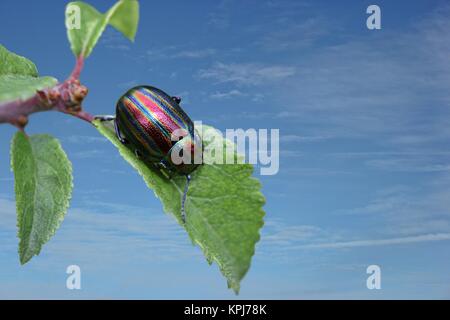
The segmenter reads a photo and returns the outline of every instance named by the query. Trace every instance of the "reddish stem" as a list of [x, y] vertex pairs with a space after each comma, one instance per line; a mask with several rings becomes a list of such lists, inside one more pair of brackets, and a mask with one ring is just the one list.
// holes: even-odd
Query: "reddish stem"
[[80, 111], [76, 113], [65, 112], [63, 113], [67, 113], [80, 119], [90, 123], [95, 120], [95, 117], [89, 113], [84, 111]]
[[25, 100], [18, 100], [0, 104], [0, 123], [9, 123], [23, 130], [27, 123], [29, 115], [34, 113], [53, 110], [69, 114], [91, 123], [95, 119], [92, 115], [82, 110], [81, 104], [88, 92], [87, 88], [80, 84], [79, 79], [84, 63], [84, 58], [80, 55], [76, 60], [75, 66], [70, 76], [64, 82], [43, 90], [37, 91], [35, 95]]
[[80, 77], [80, 75], [84, 65], [84, 57], [81, 55], [76, 58], [76, 63], [74, 68], [69, 78], [69, 79], [73, 79], [73, 80], [81, 78]]

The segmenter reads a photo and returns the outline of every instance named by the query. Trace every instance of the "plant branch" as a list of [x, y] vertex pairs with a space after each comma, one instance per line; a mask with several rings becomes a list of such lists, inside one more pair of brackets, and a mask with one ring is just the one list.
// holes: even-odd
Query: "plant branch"
[[84, 57], [81, 55], [76, 58], [76, 63], [74, 68], [69, 78], [70, 79], [79, 79], [80, 77], [80, 75], [84, 65]]
[[29, 115], [39, 112], [50, 111], [57, 111], [68, 114], [89, 122], [93, 121], [94, 117], [83, 110], [81, 105], [83, 100], [89, 91], [85, 86], [81, 85], [79, 79], [84, 63], [84, 58], [80, 55], [76, 60], [75, 66], [71, 74], [63, 83], [59, 83], [52, 87], [42, 90], [38, 90], [35, 95], [25, 100], [18, 100], [0, 104], [0, 124], [5, 123], [9, 123], [17, 127], [22, 130], [28, 122]]

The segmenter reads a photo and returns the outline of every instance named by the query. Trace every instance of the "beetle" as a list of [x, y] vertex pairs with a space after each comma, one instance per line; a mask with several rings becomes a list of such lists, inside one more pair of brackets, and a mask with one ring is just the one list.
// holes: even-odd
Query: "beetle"
[[[129, 89], [125, 94], [121, 96], [116, 105], [116, 116], [99, 116], [95, 118], [104, 121], [114, 121], [115, 133], [121, 143], [130, 147], [141, 160], [158, 168], [164, 173], [169, 171], [168, 179], [174, 174], [186, 176], [186, 183], [181, 202], [181, 211], [183, 223], [186, 221], [185, 204], [191, 174], [199, 165], [199, 161], [194, 161], [198, 156], [198, 151], [202, 149], [201, 140], [192, 121], [180, 106], [181, 98], [169, 95], [160, 89], [151, 86], [141, 85]], [[187, 150], [191, 152], [189, 164], [182, 161], [173, 161], [174, 156], [183, 157], [183, 151]]]

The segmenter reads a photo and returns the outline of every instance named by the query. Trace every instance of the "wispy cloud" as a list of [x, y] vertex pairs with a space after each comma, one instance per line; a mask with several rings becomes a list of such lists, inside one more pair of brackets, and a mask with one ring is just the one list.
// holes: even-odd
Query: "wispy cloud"
[[311, 225], [287, 225], [281, 221], [275, 220], [268, 220], [265, 225], [266, 230], [264, 230], [265, 235], [263, 241], [268, 244], [276, 246], [289, 246], [295, 243], [318, 240], [329, 237], [328, 233], [319, 227]]
[[449, 26], [447, 10], [440, 10], [423, 22], [415, 33], [398, 33], [393, 30], [388, 30], [380, 37], [374, 34], [368, 39], [357, 38], [345, 39], [299, 61], [296, 65], [298, 72], [280, 87], [279, 104], [291, 107], [280, 110], [279, 117], [304, 124], [314, 124], [342, 137], [368, 138], [381, 139], [387, 143], [428, 144], [433, 141], [443, 141], [450, 136], [449, 116], [449, 107], [450, 95], [447, 88], [450, 83], [450, 63], [441, 57], [448, 56], [449, 33], [445, 31]]
[[279, 51], [303, 49], [303, 48], [314, 45], [314, 43], [323, 37], [329, 34], [331, 26], [322, 19], [318, 18], [306, 18], [299, 22], [297, 17], [291, 20], [283, 19], [279, 21], [279, 26], [275, 29], [272, 25], [272, 30], [264, 34], [260, 39], [256, 41], [256, 45], [270, 51]]
[[247, 95], [236, 89], [234, 89], [227, 92], [216, 92], [211, 94], [210, 97], [213, 99], [226, 99], [236, 97], [241, 97]]
[[[427, 242], [446, 241], [450, 240], [450, 232], [444, 233], [431, 233], [408, 236], [396, 237], [382, 237], [370, 239], [362, 237], [358, 239], [346, 240], [349, 236], [348, 232], [344, 230], [337, 231], [325, 230], [316, 226], [304, 225], [285, 225], [279, 222], [268, 223], [260, 247], [260, 254], [259, 258], [272, 258], [275, 256], [284, 261], [291, 261], [301, 256], [302, 252], [309, 249], [348, 249], [360, 247], [383, 246], [414, 245], [412, 244]], [[276, 246], [277, 250], [273, 250]]]
[[417, 243], [422, 242], [439, 241], [443, 241], [450, 240], [450, 233], [442, 233], [440, 234], [429, 234], [410, 237], [394, 238], [385, 239], [365, 240], [360, 240], [339, 242], [321, 243], [301, 245], [297, 248], [304, 249], [333, 249], [350, 248], [357, 247], [378, 246], [397, 245]]
[[72, 153], [72, 156], [79, 159], [84, 159], [97, 158], [105, 156], [105, 152], [97, 149], [92, 149], [94, 150], [87, 150], [79, 151]]
[[75, 135], [71, 135], [63, 139], [63, 141], [66, 141], [70, 143], [77, 144], [96, 143], [100, 143], [107, 142], [107, 139], [103, 137], [97, 136], [76, 135]]
[[327, 136], [319, 135], [315, 136], [289, 135], [282, 135], [280, 138], [280, 142], [286, 143], [307, 142], [314, 142], [326, 140], [332, 138], [331, 136]]
[[346, 152], [330, 153], [327, 156], [343, 160], [344, 159], [351, 161], [358, 161], [370, 169], [372, 169], [389, 172], [431, 173], [436, 172], [446, 172], [450, 170], [450, 163], [449, 159], [450, 151], [419, 148], [403, 150], [399, 148], [390, 148], [389, 150], [381, 151], [361, 151], [357, 152], [351, 151]]
[[387, 159], [378, 159], [368, 160], [366, 163], [368, 166], [387, 171], [404, 172], [446, 172], [450, 171], [450, 160], [444, 160], [444, 163], [437, 163], [440, 159], [427, 159], [423, 157], [418, 158], [420, 159], [403, 158]]
[[[356, 173], [351, 170], [339, 169], [326, 168], [316, 167], [308, 167], [302, 166], [304, 167], [282, 167], [280, 170], [280, 174], [287, 175], [290, 177], [321, 177], [346, 176], [353, 175]], [[290, 151], [283, 155], [284, 158], [298, 158], [302, 156], [304, 157], [304, 153], [296, 152], [294, 151]]]
[[224, 30], [230, 27], [231, 24], [230, 19], [230, 1], [228, 0], [222, 0], [218, 2], [218, 3], [215, 10], [209, 14], [209, 18], [207, 22], [207, 25], [215, 28], [220, 30]]
[[[160, 213], [161, 209], [155, 210], [116, 203], [102, 203], [97, 201], [88, 205], [91, 209], [76, 207], [69, 210], [63, 223], [56, 235], [44, 248], [40, 256], [34, 259], [41, 261], [43, 266], [46, 261], [58, 261], [75, 260], [79, 263], [88, 264], [93, 261], [97, 261], [100, 256], [104, 263], [111, 261], [116, 264], [121, 262], [116, 259], [119, 251], [124, 263], [135, 260], [144, 261], [152, 261], [175, 260], [185, 256], [201, 254], [199, 250], [194, 249], [184, 231], [172, 218]], [[15, 253], [17, 245], [15, 213], [15, 205], [12, 200], [0, 198], [0, 237], [2, 241], [2, 250], [7, 250]]]
[[121, 44], [107, 44], [106, 47], [111, 49], [118, 50], [130, 51], [131, 49], [129, 45]]
[[291, 66], [269, 65], [265, 65], [249, 63], [233, 63], [227, 64], [219, 62], [207, 69], [201, 69], [198, 73], [198, 77], [201, 79], [211, 79], [216, 81], [219, 83], [234, 83], [240, 85], [255, 85], [272, 83], [293, 76], [296, 72], [296, 68]]
[[378, 222], [381, 226], [378, 231], [386, 235], [391, 235], [413, 236], [425, 234], [450, 233], [450, 182], [447, 175], [414, 185], [395, 185], [383, 188], [373, 195], [366, 205], [346, 210], [340, 210], [335, 213], [348, 215], [346, 214], [356, 215], [352, 220], [365, 221], [371, 223]]
[[116, 30], [112, 28], [107, 28], [100, 39], [100, 44], [105, 46], [105, 47], [110, 49], [122, 51], [126, 51], [126, 52], [131, 50], [131, 46], [127, 39], [121, 34]]
[[194, 50], [184, 50], [177, 53], [175, 53], [170, 57], [177, 58], [187, 58], [196, 59], [203, 58], [214, 55], [216, 54], [216, 50], [211, 48], [204, 48], [206, 49]]
[[418, 185], [408, 185], [396, 184], [382, 188], [368, 201], [366, 205], [345, 210], [336, 210], [333, 215], [348, 221], [348, 226], [342, 225], [305, 225], [270, 219], [270, 216], [265, 226], [261, 244], [262, 251], [265, 255], [272, 256], [276, 254], [270, 249], [274, 246], [278, 248], [277, 256], [283, 259], [292, 260], [302, 254], [303, 250], [310, 249], [332, 249], [351, 248], [371, 246], [384, 246], [413, 245], [417, 243], [443, 241], [450, 240], [450, 174]]
[[[257, 103], [263, 101], [265, 97], [265, 95], [261, 93], [247, 91], [249, 92], [242, 92], [241, 90], [235, 89], [231, 89], [233, 90], [225, 91], [216, 91], [210, 94], [209, 93], [209, 98], [213, 100], [228, 100], [240, 98], [244, 98], [250, 101]], [[248, 117], [249, 115], [250, 114], [243, 113], [244, 117]], [[259, 118], [261, 115], [261, 113], [258, 113]]]
[[202, 59], [215, 56], [217, 54], [217, 50], [213, 48], [199, 48], [191, 49], [186, 45], [167, 45], [169, 46], [154, 48], [147, 50], [146, 55], [149, 60], [156, 60], [179, 59]]

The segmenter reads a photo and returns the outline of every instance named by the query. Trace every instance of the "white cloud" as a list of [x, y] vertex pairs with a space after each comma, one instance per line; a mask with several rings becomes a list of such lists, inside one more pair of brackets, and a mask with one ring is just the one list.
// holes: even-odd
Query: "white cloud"
[[417, 243], [422, 242], [439, 241], [443, 241], [450, 240], [450, 233], [442, 233], [440, 234], [429, 234], [409, 237], [393, 238], [386, 239], [364, 240], [360, 240], [340, 242], [319, 243], [302, 245], [298, 246], [299, 249], [335, 249], [348, 248], [359, 247], [376, 246], [397, 245]]
[[130, 51], [131, 49], [129, 45], [123, 44], [107, 44], [106, 47], [112, 49], [117, 50]]
[[412, 185], [395, 185], [383, 188], [373, 195], [366, 205], [346, 210], [340, 210], [335, 213], [345, 215], [349, 214], [353, 215], [352, 221], [366, 221], [371, 225], [376, 222], [381, 226], [377, 231], [385, 235], [394, 236], [414, 236], [426, 234], [450, 233], [450, 186], [449, 175], [433, 179], [428, 182]]
[[270, 51], [276, 51], [303, 49], [306, 47], [311, 46], [322, 37], [329, 35], [331, 27], [329, 22], [316, 17], [303, 19], [299, 22], [297, 16], [295, 20], [291, 20], [281, 19], [281, 22], [278, 28], [272, 30], [264, 34], [262, 38], [256, 41], [256, 45]]
[[146, 55], [148, 59], [153, 60], [179, 59], [201, 59], [209, 57], [216, 55], [217, 50], [213, 48], [202, 48], [190, 49], [188, 45], [170, 45], [163, 47], [154, 48], [147, 50]]
[[417, 158], [405, 158], [383, 159], [376, 159], [365, 161], [368, 166], [387, 171], [406, 172], [443, 172], [450, 171], [450, 161], [446, 160], [445, 163], [436, 163], [440, 159], [427, 159], [423, 157]]
[[236, 97], [241, 97], [247, 95], [236, 89], [234, 89], [227, 92], [216, 92], [210, 95], [211, 98], [214, 99], [226, 99]]
[[105, 152], [101, 150], [95, 149], [91, 150], [87, 150], [75, 152], [70, 155], [72, 156], [79, 159], [87, 159], [96, 158], [100, 157], [105, 156]]
[[266, 84], [288, 78], [292, 76], [296, 73], [296, 68], [291, 66], [269, 65], [265, 65], [249, 63], [235, 63], [225, 64], [220, 62], [207, 69], [201, 69], [198, 73], [198, 77], [202, 79], [210, 79], [215, 80], [220, 83], [234, 83], [238, 85], [255, 85]]
[[203, 58], [217, 54], [215, 49], [208, 48], [204, 48], [206, 49], [194, 50], [186, 50], [175, 53], [170, 57], [177, 58], [189, 58], [194, 59]]
[[280, 138], [280, 142], [288, 143], [301, 142], [315, 142], [329, 139], [332, 137], [328, 136], [324, 136], [320, 135], [314, 136], [305, 136], [297, 135], [293, 134], [295, 135], [282, 135]]
[[70, 143], [77, 144], [96, 143], [101, 143], [109, 141], [105, 138], [100, 136], [96, 136], [76, 135], [72, 135], [62, 139], [64, 140], [62, 141], [66, 141]]
[[[90, 209], [74, 207], [69, 210], [64, 221], [54, 237], [44, 246], [40, 256], [33, 259], [42, 267], [48, 262], [75, 260], [79, 263], [88, 263], [101, 259], [102, 263], [98, 267], [108, 262], [119, 263], [128, 263], [136, 259], [140, 261], [153, 261], [176, 260], [184, 257], [201, 254], [198, 248], [194, 249], [185, 231], [176, 223], [174, 219], [163, 214], [161, 209], [151, 209], [111, 203], [102, 203], [97, 201], [89, 204]], [[17, 249], [15, 202], [8, 199], [0, 198], [0, 235], [3, 253], [7, 251], [15, 253]], [[118, 256], [127, 257], [123, 261]]]
[[294, 121], [299, 125], [305, 124], [320, 127], [327, 133], [341, 137], [366, 138], [394, 144], [403, 143], [422, 145], [435, 141], [445, 142], [450, 135], [450, 94], [447, 88], [450, 84], [450, 64], [448, 59], [450, 35], [447, 31], [450, 26], [448, 19], [448, 10], [442, 10], [421, 23], [419, 28], [413, 32], [397, 32], [392, 29], [383, 31], [383, 36], [373, 33], [361, 38], [339, 38], [340, 41], [311, 54], [302, 56], [296, 65], [297, 73], [277, 88], [279, 93], [277, 97], [279, 105], [283, 106], [283, 110], [278, 110], [278, 116], [286, 121]]
[[342, 160], [346, 159], [350, 161], [357, 161], [371, 169], [389, 172], [431, 173], [436, 172], [445, 172], [450, 171], [450, 163], [449, 159], [450, 151], [418, 148], [414, 149], [409, 148], [405, 150], [398, 148], [394, 148], [396, 149], [383, 151], [355, 152], [351, 151], [347, 152], [329, 153], [328, 156]]
[[346, 228], [345, 224], [338, 226], [334, 225], [330, 226], [306, 225], [272, 219], [268, 217], [264, 228], [260, 246], [261, 250], [265, 257], [272, 257], [276, 255], [281, 259], [294, 259], [300, 257], [304, 249], [335, 249], [372, 246], [413, 245], [423, 242], [445, 241], [450, 240], [450, 174], [426, 183], [411, 185], [397, 184], [380, 189], [365, 205], [347, 210], [338, 210], [329, 214], [346, 221], [351, 221]]
[[[226, 100], [236, 98], [245, 98], [253, 102], [258, 103], [264, 100], [265, 96], [265, 95], [261, 93], [249, 92], [242, 92], [241, 90], [235, 89], [231, 89], [233, 90], [225, 91], [216, 91], [213, 93], [209, 94], [209, 98], [215, 100]], [[244, 112], [240, 114], [244, 117], [249, 117], [249, 114]], [[263, 113], [257, 113], [257, 117], [261, 117], [265, 114]], [[253, 117], [255, 116], [250, 116]]]
[[228, 28], [231, 24], [230, 19], [230, 12], [229, 14], [230, 9], [229, 0], [223, 0], [218, 2], [216, 9], [209, 15], [209, 19], [207, 23], [208, 25], [218, 29], [220, 30], [224, 30]]
[[277, 220], [270, 220], [266, 222], [265, 227], [269, 230], [265, 230], [265, 235], [263, 239], [264, 243], [267, 244], [279, 246], [288, 246], [301, 241], [310, 241], [316, 239], [320, 239], [325, 236], [326, 236], [326, 232], [320, 228], [316, 226], [308, 225], [287, 225]]

